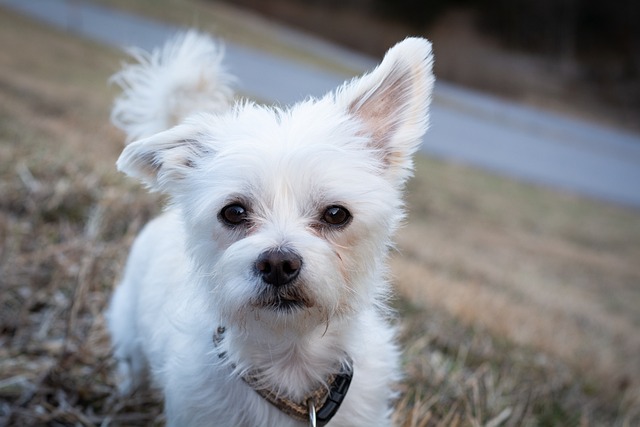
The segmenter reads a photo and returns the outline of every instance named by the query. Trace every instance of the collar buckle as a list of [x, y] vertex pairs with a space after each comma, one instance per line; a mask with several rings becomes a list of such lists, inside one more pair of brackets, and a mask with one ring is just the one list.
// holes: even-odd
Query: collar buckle
[[335, 376], [333, 381], [330, 385], [329, 394], [324, 404], [316, 411], [315, 416], [318, 426], [324, 426], [330, 421], [337, 412], [346, 396], [348, 390], [353, 376], [353, 363], [350, 359], [348, 364], [343, 364], [341, 372]]

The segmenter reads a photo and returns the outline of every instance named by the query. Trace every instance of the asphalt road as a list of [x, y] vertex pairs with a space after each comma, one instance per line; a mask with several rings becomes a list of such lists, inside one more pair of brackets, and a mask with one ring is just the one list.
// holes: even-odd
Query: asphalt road
[[[539, 184], [574, 192], [594, 198], [640, 208], [640, 135], [591, 124], [508, 102], [440, 82], [436, 86], [431, 116], [432, 126], [423, 143], [423, 151], [428, 154], [481, 167], [501, 174]], [[84, 37], [113, 46], [137, 46], [148, 48], [158, 45], [180, 28], [76, 0], [0, 0], [1, 5]], [[310, 95], [320, 96], [351, 77], [320, 69], [243, 46], [226, 42], [227, 66], [239, 79], [239, 90], [255, 97], [284, 105], [294, 103]], [[282, 28], [282, 36], [315, 52], [349, 64], [350, 68], [365, 70], [374, 66], [378, 60], [361, 56], [316, 39]]]

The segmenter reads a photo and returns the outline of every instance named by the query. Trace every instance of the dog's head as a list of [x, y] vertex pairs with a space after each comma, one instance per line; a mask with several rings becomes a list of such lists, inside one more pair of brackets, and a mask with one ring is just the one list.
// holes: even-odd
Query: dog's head
[[376, 302], [386, 292], [384, 263], [391, 236], [402, 218], [402, 188], [412, 169], [412, 158], [428, 125], [428, 109], [433, 83], [431, 45], [423, 39], [407, 39], [390, 50], [379, 67], [372, 72], [348, 83], [322, 99], [305, 101], [285, 110], [244, 103], [223, 115], [200, 114], [189, 119], [179, 126], [129, 145], [118, 160], [120, 170], [143, 181], [154, 190], [168, 193], [176, 207], [181, 210], [187, 235], [187, 249], [201, 278], [224, 317], [241, 319], [249, 314], [302, 323], [307, 319], [327, 320], [336, 315], [345, 315]]

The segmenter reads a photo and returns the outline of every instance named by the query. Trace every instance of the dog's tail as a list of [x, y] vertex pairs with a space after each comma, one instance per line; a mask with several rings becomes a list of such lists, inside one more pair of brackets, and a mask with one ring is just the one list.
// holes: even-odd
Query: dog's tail
[[135, 48], [127, 50], [137, 63], [125, 64], [119, 72], [112, 76], [111, 81], [121, 87], [122, 93], [116, 98], [111, 114], [112, 123], [127, 133], [127, 142], [155, 134], [176, 125], [189, 115], [198, 112], [221, 112], [229, 108], [233, 97], [231, 86], [234, 79], [222, 67], [223, 48], [210, 36], [191, 30], [179, 34], [162, 46], [149, 52]]

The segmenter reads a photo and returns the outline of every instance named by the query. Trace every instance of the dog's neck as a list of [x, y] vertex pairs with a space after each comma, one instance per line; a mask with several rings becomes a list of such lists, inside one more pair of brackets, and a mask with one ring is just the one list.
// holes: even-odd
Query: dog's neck
[[342, 365], [351, 362], [348, 352], [349, 337], [344, 331], [350, 329], [343, 327], [343, 321], [337, 320], [329, 324], [323, 323], [302, 332], [299, 327], [284, 327], [275, 329], [257, 319], [252, 319], [244, 326], [224, 325], [224, 339], [219, 341], [217, 345], [218, 350], [239, 375], [255, 372], [259, 373], [259, 381], [272, 390], [286, 395], [293, 399], [301, 399], [312, 390], [326, 384], [327, 379]]

